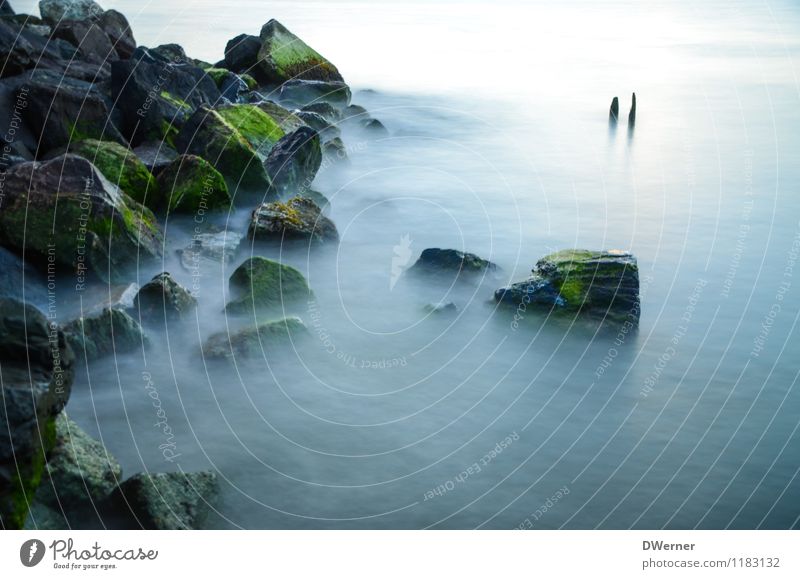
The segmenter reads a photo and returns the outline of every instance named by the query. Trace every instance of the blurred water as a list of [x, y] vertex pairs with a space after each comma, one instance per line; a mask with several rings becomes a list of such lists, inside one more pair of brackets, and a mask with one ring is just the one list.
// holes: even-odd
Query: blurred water
[[[197, 284], [173, 255], [191, 233], [179, 222], [167, 224], [170, 247], [164, 264], [137, 273], [141, 282], [165, 268], [199, 295], [197, 319], [170, 327], [145, 354], [108, 359], [92, 366], [75, 387], [68, 411], [91, 433], [101, 437], [129, 474], [140, 470], [215, 469], [223, 480], [223, 498], [211, 526], [254, 528], [596, 528], [797, 528], [800, 509], [798, 414], [798, 271], [792, 269], [800, 246], [798, 50], [800, 11], [789, 2], [633, 3], [463, 3], [181, 2], [104, 2], [128, 14], [140, 43], [180, 42], [192, 56], [216, 62], [229, 38], [276, 17], [334, 62], [356, 90], [354, 100], [384, 122], [393, 136], [374, 142], [345, 131], [352, 163], [323, 170], [314, 186], [329, 197], [342, 244], [312, 253], [245, 247], [233, 264], [206, 270]], [[562, 247], [627, 248], [638, 256], [644, 287], [640, 329], [623, 337], [577, 320], [549, 319], [528, 312], [519, 328], [490, 300], [493, 289], [524, 276], [540, 256]], [[311, 339], [238, 368], [204, 362], [197, 350], [203, 338], [235, 322], [221, 315], [226, 277], [251, 253], [277, 256], [306, 273], [318, 302], [300, 314], [308, 324], [318, 311]], [[478, 253], [503, 267], [499, 279], [454, 289], [393, 279], [392, 260], [406, 235], [414, 258], [426, 247], [450, 247]], [[150, 371], [182, 456], [166, 463], [158, 446], [164, 442], [141, 374]], [[423, 306], [453, 300], [462, 310], [454, 319], [429, 317]], [[616, 132], [608, 129], [608, 105], [619, 95], [622, 121]], [[636, 129], [629, 134], [625, 121], [633, 90], [639, 99]], [[232, 231], [241, 231], [247, 210], [220, 219]]]

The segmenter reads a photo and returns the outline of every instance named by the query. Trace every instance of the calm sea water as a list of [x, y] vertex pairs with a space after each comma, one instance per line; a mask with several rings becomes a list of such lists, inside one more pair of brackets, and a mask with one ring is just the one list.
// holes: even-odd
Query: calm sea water
[[[800, 526], [800, 412], [798, 316], [800, 229], [800, 106], [796, 62], [800, 54], [800, 9], [788, 1], [636, 4], [632, 2], [489, 3], [179, 2], [105, 2], [129, 15], [140, 44], [181, 43], [194, 57], [217, 61], [227, 39], [276, 17], [338, 65], [360, 103], [386, 124], [392, 137], [371, 143], [345, 131], [352, 163], [322, 171], [315, 186], [330, 198], [341, 246], [310, 254], [246, 247], [233, 264], [204, 270], [200, 281], [179, 266], [173, 252], [189, 235], [181, 223], [168, 223], [170, 244], [164, 264], [138, 273], [141, 283], [164, 268], [197, 293], [201, 305], [195, 320], [168, 328], [144, 354], [106, 359], [82, 374], [67, 411], [120, 459], [127, 474], [142, 470], [213, 469], [221, 476], [223, 495], [209, 526], [227, 528], [787, 528]], [[489, 300], [495, 287], [523, 278], [540, 256], [565, 247], [630, 249], [638, 256], [642, 280], [642, 316], [639, 331], [621, 335], [573, 319], [555, 320], [528, 313], [519, 327]], [[292, 263], [307, 275], [318, 301], [300, 316], [315, 330], [307, 341], [236, 368], [204, 362], [197, 352], [202, 339], [232, 323], [221, 314], [226, 277], [253, 251]], [[412, 262], [426, 247], [450, 247], [475, 252], [501, 265], [501, 277], [474, 287], [441, 287], [398, 278], [392, 262], [410, 250]], [[164, 443], [142, 373], [150, 372], [181, 456], [171, 464], [158, 447]], [[461, 312], [451, 319], [426, 316], [425, 303], [455, 301]], [[622, 121], [616, 131], [608, 130], [608, 105], [619, 95]], [[625, 121], [633, 90], [639, 99], [636, 129], [629, 133]], [[232, 231], [242, 231], [247, 209], [220, 219]]]

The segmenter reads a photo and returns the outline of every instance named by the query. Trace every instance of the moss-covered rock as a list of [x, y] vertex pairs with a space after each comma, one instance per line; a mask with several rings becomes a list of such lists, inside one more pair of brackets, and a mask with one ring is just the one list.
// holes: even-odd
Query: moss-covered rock
[[225, 179], [212, 165], [202, 158], [195, 155], [180, 155], [158, 175], [158, 184], [162, 197], [158, 207], [173, 212], [195, 213], [199, 211], [207, 211], [228, 208], [231, 203], [231, 197]]
[[207, 160], [222, 174], [234, 196], [239, 191], [263, 193], [269, 190], [271, 183], [258, 152], [242, 134], [217, 111], [206, 107], [200, 107], [184, 125], [177, 137], [176, 144], [179, 152], [197, 155]]
[[69, 145], [69, 152], [83, 157], [92, 162], [108, 180], [115, 184], [125, 193], [138, 202], [154, 209], [153, 202], [159, 197], [155, 178], [133, 151], [117, 143], [92, 139], [87, 139], [74, 142]]
[[264, 160], [276, 142], [284, 136], [284, 131], [272, 117], [255, 105], [249, 104], [234, 104], [217, 108], [219, 115], [239, 132]]
[[307, 328], [298, 317], [290, 317], [281, 320], [265, 323], [252, 328], [246, 328], [233, 333], [223, 332], [212, 335], [203, 346], [203, 355], [207, 358], [214, 359], [259, 358], [273, 349], [281, 346], [303, 337], [307, 334]]
[[417, 261], [409, 270], [409, 274], [422, 275], [445, 276], [449, 278], [456, 276], [463, 278], [482, 275], [495, 272], [498, 268], [495, 264], [474, 254], [451, 249], [428, 248], [423, 251]]
[[258, 55], [257, 68], [267, 81], [278, 84], [294, 78], [311, 80], [334, 81], [343, 81], [343, 78], [335, 66], [293, 34], [280, 23], [273, 19], [266, 23], [262, 28], [260, 35], [262, 45]]
[[127, 195], [106, 179], [98, 169], [84, 158], [69, 154], [43, 163], [28, 162], [14, 166], [6, 173], [4, 190], [5, 202], [0, 217], [0, 243], [21, 252], [23, 248], [27, 257], [42, 264], [53, 263], [75, 273], [80, 277], [93, 274], [104, 280], [124, 280], [130, 268], [144, 259], [160, 256], [163, 241], [161, 231], [152, 212]]
[[596, 251], [569, 249], [551, 254], [539, 260], [530, 278], [506, 288], [495, 291], [495, 300], [518, 306], [522, 304], [534, 304], [553, 309], [588, 313], [605, 319], [639, 321], [639, 280], [637, 259], [631, 254], [622, 250]]
[[270, 101], [262, 101], [254, 104], [260, 109], [271, 117], [281, 128], [285, 134], [291, 133], [303, 126], [307, 126], [304, 121], [287, 108]]
[[58, 325], [50, 321], [36, 308], [17, 300], [0, 298], [0, 387], [2, 391], [3, 409], [0, 413], [0, 529], [19, 529], [24, 525], [30, 505], [41, 482], [46, 456], [53, 447], [56, 437], [56, 418], [68, 401], [74, 374], [74, 354]]
[[338, 242], [339, 236], [335, 224], [328, 218], [323, 215], [319, 206], [308, 197], [295, 197], [285, 202], [276, 202], [264, 203], [254, 211], [248, 231], [248, 238], [258, 241], [286, 242], [295, 241], [305, 241], [316, 244]]
[[134, 309], [138, 312], [141, 319], [154, 324], [163, 324], [167, 322], [185, 319], [197, 307], [197, 300], [188, 290], [175, 281], [168, 272], [162, 272], [142, 287], [134, 300]]
[[233, 298], [226, 306], [226, 312], [238, 315], [271, 310], [280, 310], [308, 299], [312, 294], [304, 276], [294, 268], [269, 259], [258, 256], [250, 258], [235, 270], [229, 281], [230, 292]]
[[88, 362], [112, 354], [121, 354], [140, 349], [149, 343], [139, 323], [124, 311], [114, 308], [106, 308], [98, 313], [85, 316], [69, 323], [64, 328], [65, 334], [74, 352], [78, 355], [83, 355]]

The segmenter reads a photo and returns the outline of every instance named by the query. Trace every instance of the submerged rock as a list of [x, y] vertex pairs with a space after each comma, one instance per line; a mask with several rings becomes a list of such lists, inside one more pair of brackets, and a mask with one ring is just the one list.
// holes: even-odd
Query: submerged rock
[[618, 119], [619, 113], [619, 104], [618, 97], [615, 96], [612, 101], [609, 113], [609, 121], [612, 123], [616, 123]]
[[139, 323], [124, 311], [114, 308], [107, 308], [98, 313], [80, 318], [71, 322], [64, 327], [64, 332], [74, 352], [78, 355], [83, 355], [88, 362], [113, 354], [121, 354], [137, 350], [147, 345], [148, 341]]
[[197, 307], [197, 300], [190, 292], [173, 279], [169, 272], [161, 272], [141, 288], [134, 301], [134, 308], [142, 319], [153, 323], [162, 324], [166, 322], [185, 319]]
[[279, 100], [297, 104], [301, 107], [322, 103], [330, 105], [337, 109], [345, 109], [350, 103], [351, 91], [348, 85], [339, 81], [328, 81], [292, 79], [286, 82], [280, 87]]
[[63, 413], [56, 419], [55, 443], [49, 454], [42, 483], [36, 495], [36, 501], [58, 513], [63, 513], [68, 517], [88, 517], [95, 508], [102, 508], [122, 479], [122, 469], [118, 462], [100, 442], [90, 437], [74, 422]]
[[535, 304], [546, 308], [586, 313], [609, 319], [631, 319], [639, 321], [639, 280], [637, 259], [630, 253], [616, 250], [607, 251], [564, 250], [547, 256], [538, 261], [531, 277], [524, 281], [495, 291], [495, 300], [517, 306]]
[[306, 44], [277, 21], [273, 19], [266, 23], [261, 29], [260, 38], [262, 44], [258, 54], [258, 60], [256, 68], [264, 80], [269, 83], [279, 84], [294, 79], [329, 81], [343, 81], [343, 78], [335, 66]]
[[629, 127], [633, 127], [635, 125], [636, 117], [636, 97], [635, 93], [632, 93], [632, 103], [631, 108], [629, 113], [628, 122]]
[[110, 182], [87, 160], [74, 155], [65, 155], [43, 163], [28, 162], [14, 166], [5, 175], [5, 204], [0, 216], [0, 240], [5, 246], [21, 252], [34, 261], [52, 263], [77, 271], [79, 276], [93, 274], [104, 280], [123, 279], [128, 268], [145, 259], [159, 256], [162, 244], [161, 232], [152, 212], [126, 195]]
[[429, 248], [424, 250], [417, 261], [408, 271], [413, 274], [417, 275], [454, 276], [474, 276], [497, 271], [497, 265], [474, 254], [452, 249]]
[[162, 170], [158, 177], [158, 184], [162, 197], [159, 203], [160, 208], [165, 209], [170, 212], [195, 213], [227, 208], [231, 205], [231, 197], [226, 183], [223, 177], [212, 165], [202, 158], [194, 155], [180, 155], [172, 163]]
[[453, 302], [441, 302], [436, 304], [428, 304], [424, 307], [424, 311], [429, 314], [440, 315], [452, 315], [458, 313], [458, 309], [457, 305]]
[[280, 310], [306, 300], [312, 295], [311, 291], [304, 276], [294, 268], [266, 258], [257, 256], [248, 259], [234, 271], [229, 281], [230, 293], [235, 298], [226, 305], [226, 312], [230, 314], [245, 314], [260, 310]]
[[[90, 139], [70, 143], [69, 152], [80, 156], [90, 161], [111, 182], [116, 185], [125, 193], [138, 202], [151, 208], [156, 208], [155, 202], [158, 198], [158, 188], [154, 177], [132, 150], [117, 143]], [[67, 151], [59, 151], [55, 156]]]
[[212, 335], [203, 346], [203, 355], [207, 358], [214, 359], [261, 358], [272, 349], [290, 343], [294, 340], [304, 337], [307, 333], [307, 328], [299, 318], [291, 317], [263, 324], [253, 328], [247, 328], [233, 333], [223, 332]]
[[306, 241], [319, 244], [327, 242], [338, 242], [339, 237], [335, 224], [328, 218], [323, 215], [320, 207], [308, 197], [295, 197], [285, 202], [264, 203], [254, 211], [248, 231], [248, 238], [258, 241], [272, 241], [276, 242], [291, 241]]
[[136, 521], [131, 524], [147, 529], [158, 530], [190, 530], [201, 529], [219, 492], [217, 477], [214, 472], [202, 472], [190, 473], [174, 472], [151, 474], [140, 473], [130, 478], [120, 485], [114, 495], [114, 499], [122, 510], [128, 511]]
[[55, 444], [56, 432], [56, 418], [68, 401], [72, 385], [74, 368], [74, 355], [62, 331], [34, 307], [12, 299], [0, 299], [0, 386], [2, 390], [3, 410], [0, 414], [0, 529], [22, 529], [45, 468], [45, 457]]
[[308, 127], [302, 127], [285, 136], [275, 144], [265, 162], [267, 170], [277, 191], [281, 194], [292, 192], [300, 194], [311, 186], [322, 161], [322, 156], [319, 136], [314, 130]]
[[187, 247], [178, 250], [181, 264], [187, 271], [196, 272], [202, 266], [204, 261], [209, 261], [215, 263], [229, 263], [233, 260], [242, 238], [241, 234], [236, 234], [231, 231], [198, 233], [193, 236], [192, 241]]
[[256, 150], [242, 134], [217, 111], [206, 107], [200, 107], [185, 124], [176, 139], [177, 150], [182, 153], [187, 153], [197, 155], [207, 160], [223, 175], [234, 197], [239, 190], [264, 194], [270, 188], [271, 182]]

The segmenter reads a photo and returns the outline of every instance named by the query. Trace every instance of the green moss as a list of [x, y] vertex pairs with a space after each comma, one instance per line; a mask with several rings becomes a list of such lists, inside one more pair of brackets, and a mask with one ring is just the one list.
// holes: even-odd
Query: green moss
[[230, 73], [229, 69], [212, 67], [205, 69], [204, 68], [205, 72], [219, 88], [222, 84], [225, 79]]
[[220, 109], [218, 113], [228, 124], [238, 131], [259, 154], [264, 159], [277, 141], [284, 136], [284, 132], [275, 120], [257, 106], [245, 104], [238, 104]]
[[259, 86], [256, 79], [247, 73], [239, 75], [241, 79], [245, 82], [249, 90], [256, 90]]
[[158, 176], [161, 189], [168, 198], [162, 201], [162, 205], [171, 212], [195, 212], [200, 209], [209, 210], [230, 207], [231, 199], [228, 188], [223, 176], [209, 163], [200, 157], [192, 155], [186, 155], [178, 158]]
[[109, 181], [115, 184], [127, 194], [138, 202], [143, 203], [157, 194], [157, 187], [156, 180], [147, 168], [132, 151], [116, 143], [99, 141], [94, 139], [88, 139], [70, 145], [70, 151], [91, 161]]
[[10, 516], [11, 528], [22, 529], [28, 516], [29, 505], [33, 500], [36, 491], [41, 483], [46, 464], [46, 457], [55, 444], [56, 436], [56, 422], [54, 418], [50, 418], [44, 423], [44, 427], [40, 430], [41, 444], [37, 445], [37, 449], [29, 465], [23, 465], [18, 469], [13, 478], [11, 493], [12, 512]]
[[177, 97], [173, 95], [167, 91], [161, 91], [160, 94], [161, 98], [180, 108], [187, 110], [191, 110], [192, 106], [184, 100]]
[[233, 294], [239, 294], [238, 298], [230, 302], [226, 308], [227, 313], [242, 314], [262, 309], [279, 309], [286, 305], [302, 300], [308, 299], [311, 291], [303, 275], [295, 268], [261, 257], [253, 257], [244, 262], [233, 274], [230, 279], [230, 289]]

